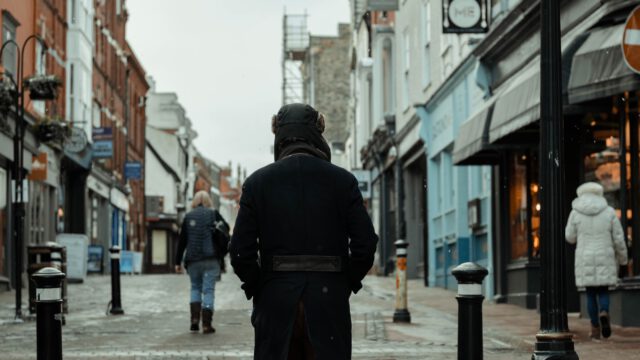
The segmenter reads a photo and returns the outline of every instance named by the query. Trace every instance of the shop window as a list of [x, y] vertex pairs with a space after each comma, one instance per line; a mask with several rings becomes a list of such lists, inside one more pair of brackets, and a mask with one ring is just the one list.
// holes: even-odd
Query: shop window
[[[17, 46], [9, 45], [4, 49], [2, 63], [6, 73], [16, 79], [17, 63]], [[8, 12], [4, 11], [2, 18], [2, 42], [3, 44], [10, 40], [16, 41], [16, 33], [17, 23], [14, 19]]]
[[516, 152], [511, 154], [509, 164], [509, 211], [511, 254], [511, 260], [515, 260], [531, 258], [537, 258], [539, 254], [540, 237], [539, 239], [540, 213], [538, 174], [538, 164], [537, 157], [534, 152]]
[[5, 268], [7, 264], [7, 254], [6, 249], [9, 241], [8, 230], [8, 196], [7, 192], [8, 180], [7, 171], [0, 167], [0, 275], [6, 275]]

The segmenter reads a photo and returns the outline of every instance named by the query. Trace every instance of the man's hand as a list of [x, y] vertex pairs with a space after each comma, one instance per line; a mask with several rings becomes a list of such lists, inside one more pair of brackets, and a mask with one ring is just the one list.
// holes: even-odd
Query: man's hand
[[183, 271], [181, 266], [179, 265], [175, 265], [175, 271], [177, 274], [181, 274]]

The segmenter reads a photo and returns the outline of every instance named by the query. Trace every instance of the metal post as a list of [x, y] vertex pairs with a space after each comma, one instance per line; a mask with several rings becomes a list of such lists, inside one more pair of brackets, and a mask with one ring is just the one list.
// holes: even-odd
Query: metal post
[[63, 315], [62, 314], [62, 283], [66, 275], [57, 269], [50, 267], [46, 267], [33, 274], [32, 278], [36, 285], [36, 306], [37, 360], [62, 360], [62, 336], [61, 332]]
[[458, 311], [458, 360], [483, 360], [482, 308], [482, 304], [484, 297], [482, 294], [482, 282], [488, 273], [487, 269], [472, 262], [466, 262], [453, 269], [452, 272], [458, 282], [458, 294], [456, 297], [459, 306]]
[[393, 322], [410, 323], [411, 321], [411, 317], [407, 305], [407, 278], [406, 274], [407, 258], [407, 248], [409, 244], [404, 239], [400, 239], [395, 242], [397, 259], [396, 270], [396, 298], [395, 311], [393, 317]]
[[563, 101], [561, 80], [562, 79], [560, 15], [560, 2], [556, 0], [541, 0], [541, 85], [540, 156], [541, 233], [540, 256], [541, 283], [540, 300], [540, 329], [536, 337], [536, 342], [532, 360], [550, 359], [563, 360], [578, 359], [568, 327], [566, 299], [566, 289], [564, 223], [563, 200], [566, 195], [564, 183], [564, 161], [563, 146], [564, 134], [562, 109]]
[[109, 313], [113, 315], [119, 315], [124, 314], [121, 303], [120, 276], [120, 247], [116, 245], [109, 249], [111, 260], [111, 286], [112, 294], [111, 307]]

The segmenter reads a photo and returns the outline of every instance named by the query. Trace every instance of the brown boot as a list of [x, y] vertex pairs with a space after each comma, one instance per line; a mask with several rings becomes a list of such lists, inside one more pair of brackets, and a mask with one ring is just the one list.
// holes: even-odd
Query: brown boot
[[591, 339], [600, 339], [600, 327], [591, 325], [591, 330], [589, 335]]
[[609, 338], [611, 335], [611, 329], [609, 315], [606, 311], [601, 311], [599, 315], [599, 318], [602, 331], [602, 336], [605, 338]]
[[209, 309], [202, 309], [202, 330], [203, 334], [214, 333], [216, 329], [212, 327], [213, 310]]
[[199, 327], [201, 310], [201, 303], [197, 302], [199, 303], [190, 303], [191, 321], [190, 331], [194, 331], [195, 332], [199, 331]]

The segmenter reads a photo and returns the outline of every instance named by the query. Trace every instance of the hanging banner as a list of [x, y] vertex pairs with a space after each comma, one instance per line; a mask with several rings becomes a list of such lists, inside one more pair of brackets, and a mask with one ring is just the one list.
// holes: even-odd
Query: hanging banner
[[32, 164], [31, 171], [27, 177], [29, 180], [36, 181], [43, 181], [47, 180], [48, 157], [46, 152], [41, 152], [37, 155], [33, 155], [32, 160]]
[[113, 144], [112, 140], [98, 140], [93, 143], [93, 149], [92, 156], [94, 159], [107, 158], [111, 158], [113, 155]]
[[490, 17], [488, 0], [443, 0], [443, 33], [447, 34], [478, 33], [486, 33], [489, 29], [489, 21]]

